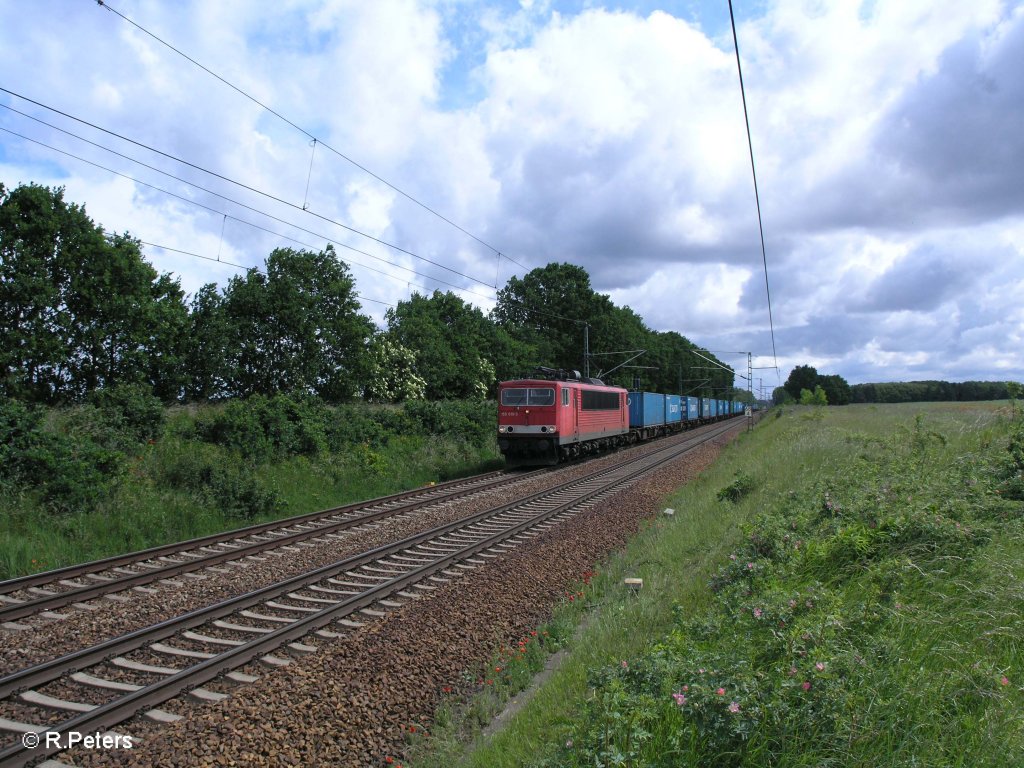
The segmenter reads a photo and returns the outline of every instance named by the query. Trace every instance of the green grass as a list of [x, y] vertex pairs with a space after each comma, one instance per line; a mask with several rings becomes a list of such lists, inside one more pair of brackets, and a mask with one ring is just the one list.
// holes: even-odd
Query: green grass
[[[789, 408], [725, 451], [716, 465], [665, 502], [678, 513], [655, 521], [593, 581], [586, 603], [561, 606], [559, 620], [587, 620], [571, 642], [571, 655], [504, 730], [485, 742], [469, 718], [445, 714], [452, 727], [435, 727], [430, 741], [417, 745], [406, 766], [913, 766], [1024, 766], [1021, 653], [1024, 546], [1020, 479], [1024, 425], [1010, 423], [1009, 410], [994, 404], [911, 404], [820, 409]], [[625, 575], [645, 578], [640, 596], [629, 596], [620, 585]], [[479, 701], [468, 704], [481, 720]]]

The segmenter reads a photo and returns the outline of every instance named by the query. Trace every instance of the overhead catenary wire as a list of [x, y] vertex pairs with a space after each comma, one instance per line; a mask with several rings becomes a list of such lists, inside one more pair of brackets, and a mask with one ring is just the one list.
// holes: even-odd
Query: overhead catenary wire
[[753, 181], [763, 263], [773, 355], [777, 375], [781, 378], [778, 368], [778, 360], [775, 341], [768, 273], [765, 242], [756, 171], [751, 135], [749, 116], [745, 94], [740, 54], [733, 10], [732, 0], [728, 0], [729, 12], [743, 108]]
[[[0, 106], [109, 153], [225, 201], [277, 222], [294, 228], [350, 251], [384, 263], [396, 268], [474, 296], [491, 301], [491, 297], [423, 273], [329, 237], [217, 192], [104, 146], [7, 105]], [[277, 237], [295, 242], [306, 247], [312, 247], [287, 235], [280, 233], [157, 186], [56, 147], [0, 126], [1, 130], [50, 150], [56, 152], [192, 205]], [[353, 264], [393, 279], [405, 281], [404, 279], [353, 260], [348, 261]]]
[[[303, 210], [302, 206], [284, 199], [188, 161], [75, 116], [0, 86], [0, 91], [89, 127], [196, 170], [296, 210]], [[444, 270], [487, 288], [493, 288], [490, 284], [397, 245], [393, 244], [338, 221], [307, 209], [305, 212], [325, 222], [339, 227], [391, 249]]]
[[530, 269], [461, 226], [345, 154], [336, 149], [298, 125], [291, 120], [171, 44], [112, 7], [104, 0], [96, 0], [97, 5], [106, 9], [143, 33], [193, 64], [242, 96], [276, 117], [311, 140], [370, 176], [429, 213], [453, 227], [486, 248], [524, 269]]

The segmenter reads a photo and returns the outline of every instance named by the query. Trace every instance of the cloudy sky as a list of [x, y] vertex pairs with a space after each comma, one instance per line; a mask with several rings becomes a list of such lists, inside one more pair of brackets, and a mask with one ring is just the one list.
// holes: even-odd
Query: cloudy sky
[[675, 330], [745, 369], [745, 358], [724, 353], [750, 351], [769, 391], [796, 365], [808, 364], [851, 381], [1024, 379], [1024, 3], [1007, 0], [734, 0], [758, 180], [768, 269], [766, 283], [727, 1], [389, 0], [108, 0], [0, 0], [0, 182], [59, 185], [104, 229], [135, 235], [157, 270], [173, 272], [190, 293], [206, 282], [224, 283], [243, 266], [260, 265], [274, 247], [321, 249], [330, 241], [352, 268], [366, 311], [381, 323], [385, 309], [414, 291], [453, 290], [487, 310], [506, 279], [553, 261], [583, 265], [597, 290], [636, 310], [654, 330]]

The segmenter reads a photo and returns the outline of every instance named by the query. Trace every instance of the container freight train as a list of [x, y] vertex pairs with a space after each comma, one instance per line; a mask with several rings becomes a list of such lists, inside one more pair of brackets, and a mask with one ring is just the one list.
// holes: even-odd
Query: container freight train
[[548, 465], [662, 436], [743, 413], [743, 403], [732, 401], [635, 391], [607, 385], [597, 379], [581, 377], [578, 372], [540, 368], [536, 377], [499, 383], [498, 445], [509, 467]]

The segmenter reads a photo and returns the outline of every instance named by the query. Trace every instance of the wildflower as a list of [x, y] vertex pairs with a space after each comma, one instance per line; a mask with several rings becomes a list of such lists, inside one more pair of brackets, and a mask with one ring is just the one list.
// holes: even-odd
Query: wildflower
[[815, 664], [815, 668], [820, 672], [825, 670], [825, 665], [823, 662], [819, 662]]
[[385, 762], [390, 765], [394, 763], [394, 759], [390, 756], [385, 757]]
[[628, 663], [624, 660], [622, 660], [621, 663], [621, 667], [624, 669], [628, 669]]
[[681, 693], [673, 693], [672, 696], [678, 706], [683, 706], [686, 702], [686, 696]]
[[737, 558], [736, 554], [734, 553], [729, 555], [730, 559], [730, 560], [735, 561]]
[[724, 696], [726, 692], [724, 688], [721, 687], [717, 689], [716, 694], [720, 696]]
[[792, 610], [796, 608], [797, 602], [794, 598], [789, 601], [789, 606]]
[[747, 570], [753, 570], [754, 566], [754, 563], [752, 562], [748, 562], [747, 565]]
[[740, 709], [738, 702], [732, 701], [728, 708], [729, 712], [734, 713], [739, 713]]
[[804, 681], [802, 684], [802, 689], [805, 691], [809, 691], [811, 688], [811, 682], [809, 681]]
[[687, 692], [689, 691], [689, 687], [688, 685], [684, 685], [682, 688], [683, 692]]
[[760, 608], [754, 608], [753, 613], [754, 617], [760, 619], [762, 615], [762, 609]]
[[566, 742], [566, 748], [572, 748], [573, 746], [573, 740], [569, 738]]
[[702, 675], [705, 673], [705, 669], [704, 668], [700, 668], [698, 671], [698, 673]]
[[416, 731], [416, 726], [412, 725], [410, 725], [409, 728], [409, 732], [411, 733], [415, 733]]
[[789, 671], [789, 676], [792, 677], [796, 676], [798, 672], [797, 668], [795, 666], [791, 666], [791, 667]]
[[1005, 686], [1009, 685], [1009, 681], [1007, 677], [1006, 676], [1002, 676], [1000, 680], [1001, 686]]

